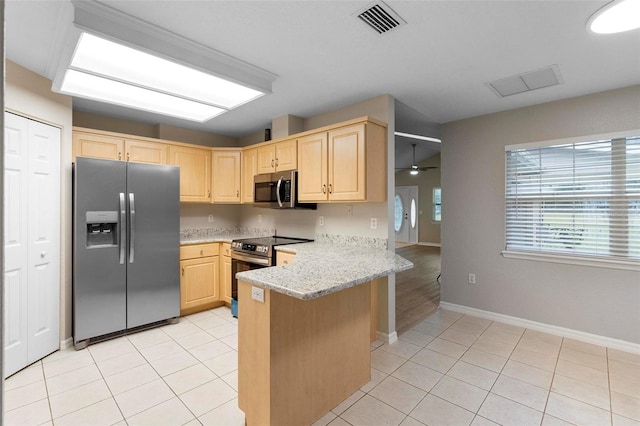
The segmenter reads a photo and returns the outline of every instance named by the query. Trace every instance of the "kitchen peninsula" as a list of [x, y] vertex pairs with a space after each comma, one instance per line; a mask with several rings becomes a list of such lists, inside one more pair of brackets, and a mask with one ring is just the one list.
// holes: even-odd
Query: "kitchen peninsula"
[[370, 349], [371, 281], [413, 267], [412, 263], [383, 248], [367, 248], [319, 242], [277, 247], [279, 251], [295, 253], [295, 261], [291, 264], [237, 273], [239, 306], [238, 376], [239, 408], [245, 412], [247, 425], [298, 425], [311, 424], [370, 380]]

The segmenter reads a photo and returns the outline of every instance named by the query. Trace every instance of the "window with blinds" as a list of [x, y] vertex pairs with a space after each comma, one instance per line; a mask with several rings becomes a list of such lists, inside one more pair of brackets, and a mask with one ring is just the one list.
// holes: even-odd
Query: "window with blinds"
[[531, 147], [506, 147], [506, 251], [512, 251], [561, 254], [634, 261], [640, 260], [640, 136], [635, 136], [583, 142]]

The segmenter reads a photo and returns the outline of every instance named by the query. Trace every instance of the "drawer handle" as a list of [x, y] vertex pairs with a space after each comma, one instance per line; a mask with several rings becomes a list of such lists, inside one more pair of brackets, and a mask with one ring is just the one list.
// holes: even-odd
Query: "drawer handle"
[[325, 194], [326, 192], [326, 184], [323, 184], [322, 189], [322, 193]]
[[211, 195], [211, 190], [208, 190], [208, 195], [206, 196], [210, 197]]
[[332, 191], [332, 184], [329, 184], [329, 192], [331, 195]]
[[236, 193], [236, 197], [239, 197], [239, 190], [237, 190]]
[[127, 152], [127, 161], [130, 161], [130, 154], [131, 153]]
[[121, 160], [122, 158], [122, 153], [120, 152], [118, 152], [118, 160]]
[[204, 250], [200, 250], [200, 255], [203, 255], [204, 254]]
[[182, 276], [184, 276], [184, 266], [183, 268], [182, 266], [181, 271]]
[[275, 165], [278, 166], [278, 158], [276, 158], [275, 161]]
[[271, 161], [271, 165], [273, 168], [274, 164], [274, 159], [272, 159]]

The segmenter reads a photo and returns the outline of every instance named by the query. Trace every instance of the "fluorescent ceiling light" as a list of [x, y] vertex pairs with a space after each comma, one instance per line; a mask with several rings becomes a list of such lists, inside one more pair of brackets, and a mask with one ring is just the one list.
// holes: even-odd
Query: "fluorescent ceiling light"
[[640, 0], [617, 0], [609, 3], [600, 9], [590, 17], [587, 23], [587, 27], [594, 33], [606, 34], [622, 32], [632, 30], [640, 27]]
[[441, 139], [430, 137], [419, 135], [400, 132], [394, 132], [394, 135], [403, 137], [415, 139], [427, 141], [438, 143], [442, 143]]
[[68, 69], [64, 77], [61, 88], [61, 93], [74, 94], [91, 99], [115, 104], [194, 121], [204, 122], [226, 111], [217, 107], [162, 93], [94, 75]]
[[138, 86], [202, 102], [230, 110], [265, 94], [259, 91], [174, 62], [85, 32], [81, 34], [71, 63], [70, 68], [129, 83]]

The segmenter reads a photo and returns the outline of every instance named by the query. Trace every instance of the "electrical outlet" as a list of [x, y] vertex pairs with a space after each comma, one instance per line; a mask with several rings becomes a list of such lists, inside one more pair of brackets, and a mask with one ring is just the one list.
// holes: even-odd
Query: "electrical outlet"
[[251, 296], [253, 300], [255, 300], [259, 302], [264, 303], [264, 289], [252, 286]]
[[347, 205], [347, 216], [351, 217], [352, 215], [353, 217], [353, 205]]
[[319, 216], [318, 218], [319, 226], [324, 226], [325, 220], [324, 221], [324, 216]]
[[371, 229], [377, 229], [377, 218], [371, 218]]
[[469, 273], [468, 276], [468, 283], [471, 284], [476, 284], [476, 275], [473, 273]]
[[260, 213], [258, 216], [258, 223], [261, 223], [262, 221], [262, 216]]
[[208, 222], [210, 223], [214, 221], [214, 216], [213, 214], [209, 214], [208, 217]]

